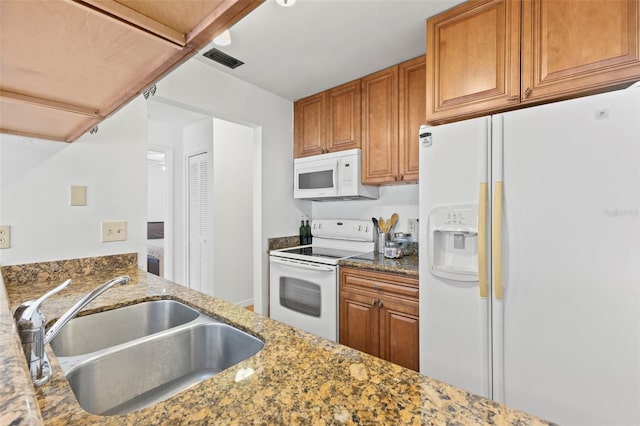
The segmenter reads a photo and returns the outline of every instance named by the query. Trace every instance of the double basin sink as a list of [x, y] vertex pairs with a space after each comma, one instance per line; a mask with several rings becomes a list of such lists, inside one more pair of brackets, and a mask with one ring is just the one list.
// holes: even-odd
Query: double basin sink
[[75, 318], [68, 323], [50, 343], [52, 348], [81, 407], [89, 413], [106, 416], [124, 414], [156, 404], [254, 355], [265, 345], [261, 340], [227, 324], [222, 323], [182, 303], [172, 300], [151, 301]]

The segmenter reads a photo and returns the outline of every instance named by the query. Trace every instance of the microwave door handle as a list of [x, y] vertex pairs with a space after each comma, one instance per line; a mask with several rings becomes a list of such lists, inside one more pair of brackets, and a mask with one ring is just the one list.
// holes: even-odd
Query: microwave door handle
[[327, 266], [310, 263], [299, 262], [292, 260], [286, 260], [271, 256], [271, 261], [275, 263], [303, 269], [318, 271], [328, 272], [332, 272], [334, 268]]

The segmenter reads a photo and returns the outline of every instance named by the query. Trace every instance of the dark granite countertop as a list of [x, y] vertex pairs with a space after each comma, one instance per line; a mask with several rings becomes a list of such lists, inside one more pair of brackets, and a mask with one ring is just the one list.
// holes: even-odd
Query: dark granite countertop
[[375, 252], [372, 259], [350, 258], [338, 261], [340, 266], [347, 266], [386, 272], [392, 272], [417, 277], [419, 273], [419, 257], [416, 255], [404, 256], [398, 259], [392, 259], [386, 258], [381, 254]]
[[[127, 415], [104, 417], [89, 414], [79, 406], [51, 350], [47, 348], [54, 372], [51, 381], [36, 390], [31, 385], [11, 317], [11, 311], [19, 302], [39, 296], [60, 282], [55, 274], [33, 273], [30, 283], [16, 284], [13, 277], [21, 275], [18, 270], [5, 275], [6, 286], [0, 286], [0, 335], [2, 376], [0, 423], [16, 425], [27, 424], [84, 425], [90, 424], [135, 425], [160, 424], [314, 424], [414, 424], [471, 425], [500, 424], [541, 425], [547, 423], [537, 418], [347, 347], [326, 340], [139, 270], [132, 270], [130, 284], [115, 287], [102, 295], [88, 306], [88, 312], [102, 311], [148, 300], [169, 299], [178, 300], [263, 339], [265, 346], [258, 354], [158, 404]], [[45, 303], [44, 312], [51, 319], [58, 317], [84, 293], [121, 272], [107, 268], [96, 270], [83, 277], [76, 277], [71, 286]], [[239, 381], [235, 377], [239, 369], [251, 369], [255, 373]]]

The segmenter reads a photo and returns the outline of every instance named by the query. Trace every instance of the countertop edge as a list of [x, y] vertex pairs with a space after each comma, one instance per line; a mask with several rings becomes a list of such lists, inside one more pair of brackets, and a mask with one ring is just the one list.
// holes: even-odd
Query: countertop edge
[[2, 330], [0, 337], [3, 349], [0, 355], [0, 364], [3, 374], [7, 379], [3, 381], [0, 393], [0, 424], [15, 425], [43, 425], [44, 421], [41, 415], [35, 389], [30, 379], [30, 374], [22, 350], [20, 340], [10, 307], [8, 295], [2, 275], [0, 273], [0, 326]]

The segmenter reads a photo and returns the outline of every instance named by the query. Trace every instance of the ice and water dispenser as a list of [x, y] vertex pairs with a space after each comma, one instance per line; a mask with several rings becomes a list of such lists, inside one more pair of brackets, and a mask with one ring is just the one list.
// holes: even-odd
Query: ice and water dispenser
[[451, 205], [436, 208], [431, 211], [428, 218], [428, 257], [430, 270], [434, 275], [453, 280], [462, 281], [478, 281], [478, 205]]

